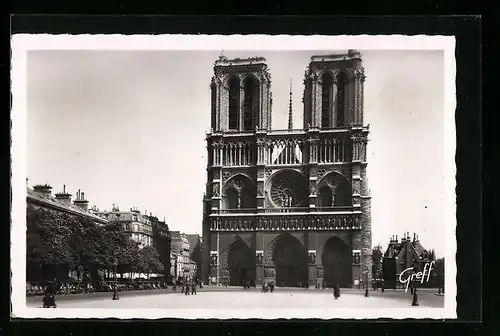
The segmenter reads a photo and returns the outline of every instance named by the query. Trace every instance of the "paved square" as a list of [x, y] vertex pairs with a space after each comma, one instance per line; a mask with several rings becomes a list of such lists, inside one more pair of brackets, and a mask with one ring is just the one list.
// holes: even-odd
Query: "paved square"
[[[345, 291], [339, 299], [335, 300], [331, 291], [294, 291], [278, 290], [273, 293], [262, 293], [256, 290], [248, 291], [201, 291], [195, 295], [184, 295], [178, 292], [170, 292], [147, 295], [124, 295], [115, 301], [111, 300], [112, 294], [108, 297], [88, 298], [81, 300], [65, 299], [57, 300], [58, 308], [107, 308], [114, 309], [125, 308], [129, 309], [148, 308], [173, 309], [298, 309], [360, 308], [369, 309], [394, 308], [411, 308], [412, 299], [409, 293], [388, 291], [383, 294], [379, 292], [371, 292], [369, 297], [364, 297], [362, 292]], [[419, 302], [420, 306], [412, 308], [444, 308], [444, 298], [422, 291], [419, 296]], [[28, 301], [28, 307], [40, 307], [42, 303], [34, 301]]]

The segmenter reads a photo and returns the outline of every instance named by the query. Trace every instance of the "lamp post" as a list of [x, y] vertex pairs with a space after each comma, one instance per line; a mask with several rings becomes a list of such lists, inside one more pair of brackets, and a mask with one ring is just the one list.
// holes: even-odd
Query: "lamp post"
[[366, 270], [365, 273], [365, 280], [366, 278], [365, 285], [365, 295], [363, 296], [368, 297], [369, 295], [368, 283], [369, 279], [368, 274], [368, 270]]
[[119, 300], [119, 297], [117, 289], [117, 272], [118, 260], [119, 259], [115, 258], [114, 263], [115, 268], [114, 273], [114, 291], [112, 300]]

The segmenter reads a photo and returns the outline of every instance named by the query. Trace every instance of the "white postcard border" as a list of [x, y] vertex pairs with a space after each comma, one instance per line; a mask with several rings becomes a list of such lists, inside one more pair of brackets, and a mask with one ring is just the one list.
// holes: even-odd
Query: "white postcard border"
[[[243, 319], [253, 318], [270, 319], [310, 318], [319, 319], [346, 318], [358, 319], [389, 318], [397, 319], [408, 318], [456, 318], [456, 268], [455, 257], [457, 245], [456, 240], [455, 152], [456, 148], [455, 119], [456, 96], [455, 91], [456, 66], [455, 57], [455, 40], [454, 36], [396, 35], [322, 36], [256, 35], [118, 35], [73, 35], [20, 34], [12, 36], [12, 115], [12, 212], [11, 232], [12, 316], [23, 318], [134, 318], [150, 319], [171, 318], [193, 319], [206, 318], [228, 319], [232, 318]], [[326, 50], [332, 49], [385, 50], [444, 50], [445, 63], [445, 127], [444, 131], [445, 151], [445, 206], [446, 210], [445, 225], [445, 281], [446, 291], [444, 308], [372, 309], [303, 309], [299, 310], [281, 309], [226, 310], [220, 309], [201, 310], [191, 309], [149, 309], [145, 310], [123, 309], [44, 309], [27, 307], [25, 294], [26, 264], [26, 134], [26, 101], [27, 51], [32, 50]]]

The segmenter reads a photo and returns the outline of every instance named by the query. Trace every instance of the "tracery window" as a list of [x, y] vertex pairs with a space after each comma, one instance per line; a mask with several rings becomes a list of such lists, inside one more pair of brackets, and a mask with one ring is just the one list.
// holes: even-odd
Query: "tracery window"
[[281, 208], [299, 207], [305, 205], [305, 202], [308, 196], [308, 189], [307, 180], [299, 173], [292, 171], [280, 171], [273, 179], [271, 183], [271, 199], [275, 205]]

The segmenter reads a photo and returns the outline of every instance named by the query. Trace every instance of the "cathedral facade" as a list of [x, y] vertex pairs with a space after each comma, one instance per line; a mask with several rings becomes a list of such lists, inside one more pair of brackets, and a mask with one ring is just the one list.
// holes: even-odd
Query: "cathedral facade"
[[271, 77], [265, 58], [236, 59], [230, 60], [222, 56], [215, 62], [211, 88], [211, 130], [206, 138], [208, 151], [207, 188], [204, 199], [203, 220], [202, 274], [204, 283], [238, 286], [245, 282], [257, 285], [271, 281], [280, 286], [331, 286], [352, 287], [355, 280], [371, 281], [371, 228], [370, 197], [366, 172], [367, 162], [366, 150], [369, 130], [363, 123], [363, 89], [365, 78], [360, 52], [349, 50], [348, 54], [313, 56], [305, 72], [303, 100], [303, 126], [295, 130], [292, 124], [291, 93], [288, 130], [272, 129], [272, 106]]

